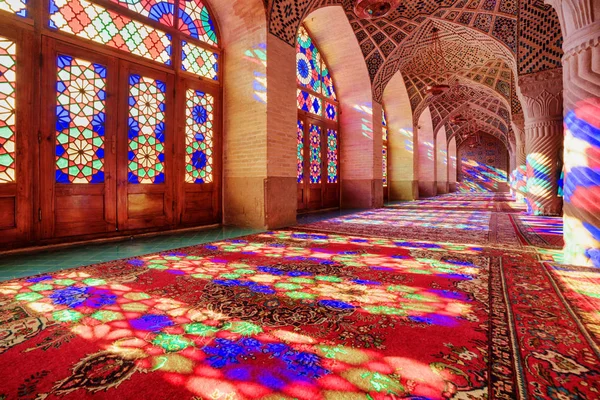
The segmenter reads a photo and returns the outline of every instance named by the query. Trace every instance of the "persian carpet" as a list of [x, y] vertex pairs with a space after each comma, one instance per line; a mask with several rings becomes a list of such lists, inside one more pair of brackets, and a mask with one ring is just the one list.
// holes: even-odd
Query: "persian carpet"
[[11, 399], [258, 399], [458, 399], [599, 398], [600, 356], [586, 323], [580, 320], [533, 252], [507, 252], [493, 248], [285, 230], [267, 233], [0, 283], [0, 398]]
[[564, 247], [563, 232], [563, 219], [560, 217], [544, 217], [521, 214], [512, 214], [511, 218], [521, 240], [523, 244], [536, 247], [560, 249]]

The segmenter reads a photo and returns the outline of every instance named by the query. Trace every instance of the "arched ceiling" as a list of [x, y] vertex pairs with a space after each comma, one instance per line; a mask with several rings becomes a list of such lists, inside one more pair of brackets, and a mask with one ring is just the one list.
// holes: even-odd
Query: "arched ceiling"
[[[423, 109], [429, 106], [436, 126], [452, 112], [465, 104], [481, 105], [484, 109], [497, 112], [496, 124], [487, 122], [483, 114], [472, 113], [484, 129], [495, 130], [494, 136], [501, 136], [508, 142], [512, 133], [508, 119], [510, 114], [522, 113], [521, 106], [516, 94], [516, 75], [559, 67], [561, 63], [561, 35], [556, 12], [540, 0], [404, 0], [398, 8], [383, 18], [372, 20], [360, 20], [353, 12], [354, 0], [265, 0], [268, 13], [270, 32], [293, 46], [299, 25], [309, 13], [317, 8], [334, 5], [342, 6], [353, 30], [365, 60], [371, 80], [374, 100], [381, 101], [386, 85], [398, 71], [402, 74], [408, 93], [414, 121], [417, 121]], [[434, 97], [426, 93], [426, 86], [439, 81], [439, 64], [431, 47], [432, 27], [438, 28], [448, 73], [443, 81], [452, 85], [454, 89], [445, 95]], [[450, 127], [449, 137], [458, 128]]]

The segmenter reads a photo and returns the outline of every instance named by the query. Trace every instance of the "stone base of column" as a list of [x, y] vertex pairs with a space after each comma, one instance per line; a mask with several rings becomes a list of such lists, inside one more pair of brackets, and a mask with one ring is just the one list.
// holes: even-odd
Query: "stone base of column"
[[449, 193], [453, 193], [457, 191], [458, 189], [457, 183], [455, 182], [450, 182], [449, 185]]
[[296, 224], [297, 202], [297, 186], [296, 179], [292, 177], [272, 177], [268, 178], [258, 177], [231, 177], [224, 180], [224, 224], [242, 227], [248, 227], [260, 229], [276, 229]]
[[410, 201], [418, 199], [418, 184], [416, 180], [405, 180], [401, 181], [389, 181], [389, 199], [392, 200]]
[[438, 195], [443, 194], [445, 194], [449, 192], [449, 186], [448, 182], [441, 181], [438, 181], [437, 184], [437, 193]]
[[433, 197], [437, 195], [437, 185], [436, 181], [420, 181], [418, 182], [419, 192], [419, 198], [424, 198]]
[[341, 206], [346, 209], [361, 208], [378, 208], [383, 207], [383, 188], [381, 179], [343, 179], [341, 185]]

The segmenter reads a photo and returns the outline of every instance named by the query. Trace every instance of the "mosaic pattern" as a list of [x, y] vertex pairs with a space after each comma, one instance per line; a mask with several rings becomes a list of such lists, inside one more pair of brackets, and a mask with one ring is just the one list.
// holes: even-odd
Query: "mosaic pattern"
[[217, 44], [217, 36], [213, 20], [205, 4], [200, 0], [180, 0], [180, 29], [183, 33], [207, 43], [216, 46]]
[[320, 116], [322, 113], [323, 105], [323, 101], [318, 97], [303, 90], [297, 89], [297, 99], [298, 109]]
[[14, 14], [21, 17], [27, 17], [27, 0], [0, 0], [0, 10], [6, 11]]
[[301, 26], [299, 29], [296, 48], [296, 70], [297, 82], [299, 86], [312, 90], [317, 93], [321, 93], [321, 56], [319, 50], [317, 49], [305, 28]]
[[16, 148], [16, 95], [17, 91], [16, 82], [16, 66], [17, 48], [16, 43], [6, 38], [0, 36], [0, 184], [14, 182], [16, 178], [15, 174]]
[[331, 100], [337, 100], [337, 96], [335, 90], [332, 77], [331, 77], [329, 69], [324, 60], [322, 66], [322, 73], [321, 71], [322, 79], [322, 94], [327, 98]]
[[297, 120], [297, 183], [304, 183], [304, 124], [302, 120]]
[[328, 183], [338, 183], [338, 131], [331, 129], [327, 129], [327, 177]]
[[326, 105], [326, 109], [325, 113], [328, 120], [337, 121], [338, 117], [338, 113], [337, 106], [333, 104], [327, 102]]
[[138, 75], [132, 74], [129, 78], [129, 109], [128, 130], [129, 146], [128, 157], [129, 161], [128, 168], [128, 182], [132, 184], [160, 184], [165, 182], [165, 150], [164, 146], [165, 136], [165, 110], [166, 84], [160, 80], [156, 80]]
[[214, 97], [211, 95], [198, 90], [188, 89], [186, 93], [186, 174], [185, 179], [186, 183], [193, 183], [200, 184], [213, 182], [213, 168], [214, 162], [213, 158], [214, 144]]
[[182, 70], [190, 72], [209, 79], [218, 80], [218, 54], [186, 41], [182, 41]]
[[57, 183], [66, 184], [104, 183], [104, 150], [106, 91], [106, 67], [102, 65], [64, 55], [58, 55], [57, 59], [56, 106], [56, 168], [55, 179]]
[[479, 142], [477, 137], [473, 136], [457, 146], [458, 170], [457, 180], [461, 191], [486, 192], [494, 192], [503, 189], [507, 189], [508, 153], [505, 147], [495, 138], [483, 134], [479, 134]]
[[102, 44], [167, 65], [171, 65], [171, 39], [170, 35], [85, 0], [50, 0], [50, 16], [49, 27]]
[[174, 16], [175, 2], [172, 0], [109, 0], [143, 16], [170, 27], [172, 27], [174, 22]]
[[311, 123], [309, 131], [310, 157], [310, 183], [315, 184], [320, 184], [322, 180], [321, 175], [322, 162], [321, 151], [321, 128], [317, 125], [312, 125]]

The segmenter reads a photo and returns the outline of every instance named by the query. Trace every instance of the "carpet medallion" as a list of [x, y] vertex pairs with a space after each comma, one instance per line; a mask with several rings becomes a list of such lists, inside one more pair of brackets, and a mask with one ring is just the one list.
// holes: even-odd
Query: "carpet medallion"
[[534, 253], [505, 254], [502, 250], [474, 246], [295, 231], [277, 231], [203, 245], [0, 283], [0, 399], [142, 398], [147, 399], [371, 399], [598, 398], [600, 365], [596, 345], [575, 313], [571, 313]]

